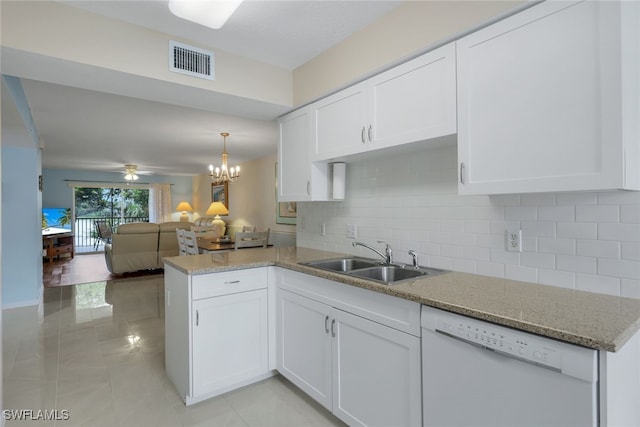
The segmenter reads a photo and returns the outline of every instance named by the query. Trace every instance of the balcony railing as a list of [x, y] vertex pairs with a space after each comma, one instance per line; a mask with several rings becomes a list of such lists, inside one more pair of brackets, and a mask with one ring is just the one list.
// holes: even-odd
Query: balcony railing
[[106, 221], [114, 232], [116, 231], [118, 226], [123, 223], [140, 222], [149, 222], [148, 216], [142, 217], [76, 217], [75, 222], [75, 252], [91, 252], [104, 250], [103, 242], [99, 239], [95, 223], [97, 221]]

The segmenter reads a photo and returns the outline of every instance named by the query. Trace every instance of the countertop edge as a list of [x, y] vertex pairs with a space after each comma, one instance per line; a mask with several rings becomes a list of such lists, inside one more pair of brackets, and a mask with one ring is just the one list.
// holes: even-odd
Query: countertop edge
[[[435, 279], [428, 277], [406, 282], [406, 286], [393, 285], [395, 286], [384, 285], [370, 280], [307, 266], [291, 260], [264, 259], [257, 261], [241, 261], [230, 263], [220, 260], [217, 264], [215, 258], [211, 258], [211, 264], [205, 267], [187, 268], [176, 263], [170, 258], [163, 258], [165, 263], [187, 275], [199, 275], [229, 271], [275, 266], [329, 280], [408, 300], [439, 309], [504, 326], [596, 350], [602, 350], [610, 352], [618, 352], [640, 329], [640, 317], [629, 324], [610, 339], [605, 339], [585, 334], [577, 333], [547, 325], [531, 322], [506, 315], [488, 312], [468, 305], [462, 305], [449, 301], [425, 297], [419, 295], [410, 289], [418, 283]], [[492, 278], [481, 276], [483, 280]], [[446, 272], [440, 276], [454, 273]]]

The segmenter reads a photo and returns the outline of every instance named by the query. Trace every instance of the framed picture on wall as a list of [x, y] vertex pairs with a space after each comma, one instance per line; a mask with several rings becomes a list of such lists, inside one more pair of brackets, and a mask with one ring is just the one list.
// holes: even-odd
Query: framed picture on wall
[[223, 184], [218, 185], [212, 184], [211, 187], [211, 198], [212, 202], [222, 202], [228, 211], [229, 209], [228, 181]]
[[288, 224], [295, 225], [297, 217], [297, 207], [296, 202], [278, 202], [277, 175], [277, 161], [275, 165], [276, 177], [275, 193], [276, 201], [276, 224]]
[[296, 224], [297, 213], [297, 209], [296, 202], [278, 202], [277, 204], [276, 223], [283, 224]]

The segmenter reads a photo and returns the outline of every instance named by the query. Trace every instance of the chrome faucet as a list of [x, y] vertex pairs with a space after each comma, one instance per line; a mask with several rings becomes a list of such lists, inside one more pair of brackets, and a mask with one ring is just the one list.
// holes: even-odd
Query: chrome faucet
[[393, 264], [393, 254], [391, 246], [385, 242], [381, 241], [377, 242], [385, 245], [385, 251], [384, 253], [374, 248], [369, 245], [362, 242], [354, 241], [351, 245], [355, 247], [358, 246], [362, 246], [367, 248], [371, 250], [380, 256], [384, 259], [386, 264]]
[[418, 254], [413, 250], [409, 250], [408, 253], [411, 257], [412, 256], [413, 263], [413, 267], [417, 269], [419, 268], [418, 258]]

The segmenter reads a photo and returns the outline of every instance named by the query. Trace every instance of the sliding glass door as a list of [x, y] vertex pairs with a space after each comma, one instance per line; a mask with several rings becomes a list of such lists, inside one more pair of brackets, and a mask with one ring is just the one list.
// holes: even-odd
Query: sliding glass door
[[120, 224], [131, 222], [149, 222], [149, 188], [96, 185], [97, 186], [74, 187], [74, 200], [76, 247], [76, 252], [90, 252], [103, 250], [103, 241], [100, 240], [96, 226], [97, 221], [105, 221], [114, 232]]

